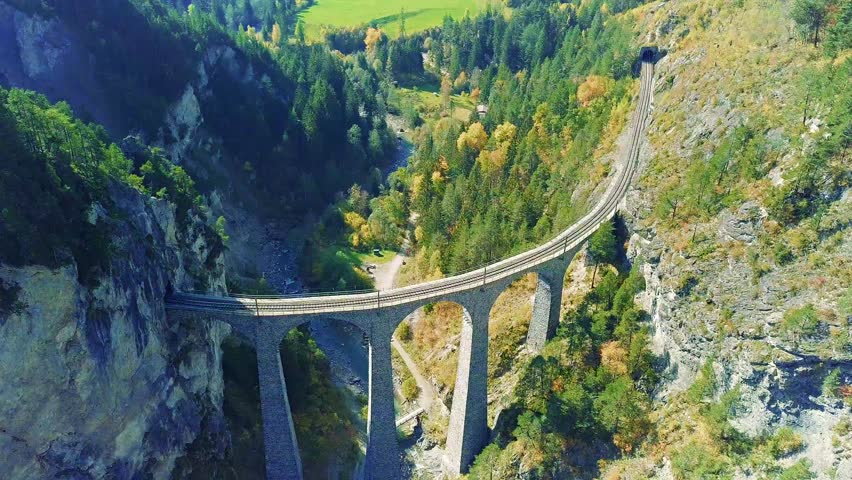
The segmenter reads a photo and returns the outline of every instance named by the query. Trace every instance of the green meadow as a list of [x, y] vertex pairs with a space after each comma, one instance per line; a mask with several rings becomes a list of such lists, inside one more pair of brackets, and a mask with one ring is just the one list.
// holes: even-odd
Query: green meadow
[[300, 17], [304, 25], [307, 38], [311, 40], [321, 40], [324, 26], [342, 27], [369, 24], [378, 26], [390, 37], [398, 37], [401, 14], [404, 8], [406, 31], [413, 32], [440, 25], [447, 14], [455, 18], [462, 18], [468, 11], [472, 17], [487, 7], [488, 0], [317, 0], [314, 4], [302, 12]]

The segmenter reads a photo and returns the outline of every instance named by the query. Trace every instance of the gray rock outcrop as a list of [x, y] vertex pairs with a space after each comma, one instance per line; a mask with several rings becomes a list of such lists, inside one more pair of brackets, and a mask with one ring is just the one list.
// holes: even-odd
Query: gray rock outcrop
[[65, 100], [77, 110], [88, 114], [111, 131], [124, 131], [127, 127], [121, 120], [120, 112], [113, 111], [103, 93], [103, 88], [94, 76], [93, 57], [75, 34], [58, 21], [38, 14], [20, 11], [10, 4], [0, 0], [0, 84], [39, 91], [54, 101]]
[[0, 323], [0, 448], [0, 470], [7, 479], [56, 478], [170, 478], [177, 459], [183, 456], [190, 444], [203, 436], [215, 445], [210, 454], [222, 453], [228, 444], [221, 412], [223, 392], [220, 343], [230, 330], [226, 325], [210, 322], [168, 322], [162, 301], [169, 287], [224, 292], [224, 270], [221, 253], [206, 237], [202, 221], [192, 217], [182, 226], [172, 205], [121, 187], [112, 187], [111, 197], [114, 202], [112, 219], [101, 206], [92, 206], [89, 221], [110, 224], [113, 230], [112, 253], [107, 274], [100, 277], [96, 286], [80, 285], [75, 264], [54, 271], [39, 265], [15, 268], [0, 264], [0, 279], [6, 285], [18, 286], [17, 308]]
[[[820, 225], [837, 224], [826, 232], [838, 232], [834, 241], [816, 239], [787, 264], [775, 261], [766, 240], [779, 228], [768, 221], [765, 209], [757, 201], [744, 201], [708, 218], [689, 218], [689, 225], [663, 227], [653, 212], [656, 204], [653, 189], [664, 181], [648, 169], [625, 201], [625, 219], [630, 233], [628, 258], [641, 260], [646, 289], [637, 300], [650, 315], [653, 351], [661, 358], [662, 381], [654, 399], [661, 406], [691, 386], [707, 363], [713, 370], [716, 398], [736, 388], [740, 394], [731, 424], [751, 439], [770, 434], [781, 426], [790, 426], [804, 440], [803, 448], [782, 461], [788, 466], [805, 457], [820, 479], [829, 478], [830, 471], [845, 476], [852, 457], [850, 433], [837, 427], [852, 420], [850, 405], [822, 391], [827, 374], [838, 369], [842, 385], [852, 382], [852, 346], [849, 342], [850, 320], [837, 314], [839, 297], [844, 293], [841, 268], [852, 260], [852, 239], [848, 221], [852, 205], [848, 192], [829, 209]], [[696, 138], [719, 140], [742, 122], [742, 112], [720, 100], [713, 109], [695, 106], [702, 113], [689, 115], [677, 138], [661, 124], [652, 124], [648, 131], [651, 139], [667, 138], [677, 158], [687, 158], [696, 147]], [[689, 108], [666, 100], [666, 91], [686, 71], [689, 54], [663, 58], [657, 66], [663, 90], [657, 93], [659, 111]], [[784, 325], [784, 313], [812, 304], [819, 317], [818, 326], [807, 333]], [[660, 143], [645, 139], [640, 160], [645, 166], [662, 153]], [[772, 132], [770, 141], [785, 147]], [[740, 471], [737, 478], [756, 478]], [[652, 478], [668, 478], [659, 472]]]

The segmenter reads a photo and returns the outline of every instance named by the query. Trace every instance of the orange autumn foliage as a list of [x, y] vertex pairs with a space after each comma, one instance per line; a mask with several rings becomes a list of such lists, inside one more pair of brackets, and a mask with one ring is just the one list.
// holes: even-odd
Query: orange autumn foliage
[[605, 77], [596, 75], [590, 75], [579, 87], [577, 93], [578, 100], [583, 107], [588, 107], [592, 101], [606, 94], [608, 89], [609, 79]]

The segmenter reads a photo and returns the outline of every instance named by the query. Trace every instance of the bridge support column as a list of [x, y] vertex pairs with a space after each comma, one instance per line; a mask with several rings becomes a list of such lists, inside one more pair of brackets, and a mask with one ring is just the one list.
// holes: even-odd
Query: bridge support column
[[571, 261], [578, 251], [580, 247], [567, 251], [565, 255], [552, 261], [537, 271], [537, 286], [533, 303], [533, 310], [528, 332], [526, 344], [529, 350], [536, 353], [540, 352], [547, 340], [551, 339], [555, 334], [560, 321], [560, 312], [562, 300], [562, 292], [566, 273]]
[[391, 345], [392, 327], [387, 325], [377, 325], [371, 334], [369, 357], [369, 396], [367, 430], [368, 428], [368, 441], [365, 470], [366, 480], [395, 480], [399, 479], [400, 461], [395, 418], [392, 365], [391, 361]]
[[476, 456], [488, 442], [489, 433], [487, 423], [487, 370], [488, 348], [488, 324], [490, 311], [494, 301], [489, 294], [484, 294], [479, 298], [475, 298], [472, 305], [464, 311], [464, 315], [459, 349], [457, 373], [451, 410], [444, 463], [447, 470], [452, 474], [465, 473]]
[[264, 438], [267, 480], [302, 480], [302, 470], [298, 447], [293, 425], [279, 349], [281, 338], [277, 335], [257, 335], [257, 356]]

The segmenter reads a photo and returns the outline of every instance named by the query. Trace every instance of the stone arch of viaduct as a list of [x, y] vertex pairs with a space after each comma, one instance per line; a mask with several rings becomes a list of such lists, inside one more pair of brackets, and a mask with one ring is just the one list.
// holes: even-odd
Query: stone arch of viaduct
[[455, 391], [448, 430], [445, 463], [451, 473], [463, 473], [488, 440], [487, 396], [488, 318], [495, 300], [510, 284], [528, 273], [537, 273], [537, 282], [532, 315], [526, 342], [529, 349], [539, 351], [554, 334], [558, 326], [564, 278], [571, 261], [600, 223], [613, 217], [629, 186], [638, 165], [639, 144], [651, 107], [654, 55], [644, 48], [641, 53], [640, 94], [631, 122], [628, 142], [611, 185], [592, 211], [553, 240], [537, 248], [478, 270], [434, 282], [381, 292], [294, 298], [217, 297], [191, 294], [176, 294], [167, 299], [166, 305], [172, 321], [206, 318], [227, 322], [237, 334], [250, 340], [257, 350], [267, 473], [269, 480], [302, 480], [302, 470], [278, 348], [287, 333], [293, 328], [312, 320], [323, 319], [350, 323], [363, 331], [369, 342], [369, 393], [365, 474], [370, 480], [395, 480], [399, 478], [399, 451], [397, 443], [391, 361], [391, 338], [398, 324], [413, 311], [429, 303], [446, 300], [461, 305], [464, 311]]
[[182, 310], [170, 311], [172, 321], [204, 318], [227, 322], [236, 334], [248, 341], [256, 348], [268, 479], [302, 480], [298, 445], [293, 426], [279, 349], [280, 344], [290, 330], [313, 320], [329, 320], [349, 323], [362, 331], [369, 341], [369, 364], [366, 475], [368, 479], [398, 479], [399, 465], [391, 360], [391, 338], [398, 325], [412, 312], [436, 300], [456, 303], [462, 307], [463, 314], [457, 374], [446, 447], [445, 466], [450, 473], [463, 473], [488, 441], [489, 434], [487, 419], [488, 328], [490, 312], [499, 295], [515, 281], [529, 273], [537, 273], [537, 283], [531, 319], [526, 343], [531, 350], [538, 351], [555, 332], [558, 325], [563, 281], [571, 260], [581, 248], [577, 247], [550, 261], [473, 289], [431, 299], [360, 311], [279, 316], [251, 316], [240, 313]]

